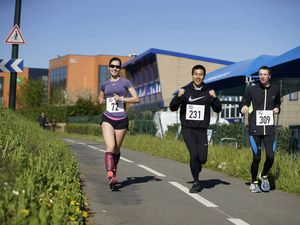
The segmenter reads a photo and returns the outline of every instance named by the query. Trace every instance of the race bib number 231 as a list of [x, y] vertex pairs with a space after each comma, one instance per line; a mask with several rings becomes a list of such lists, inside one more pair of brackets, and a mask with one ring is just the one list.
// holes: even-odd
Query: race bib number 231
[[205, 106], [206, 105], [199, 105], [187, 104], [186, 109], [186, 120], [193, 120], [202, 121], [204, 120]]

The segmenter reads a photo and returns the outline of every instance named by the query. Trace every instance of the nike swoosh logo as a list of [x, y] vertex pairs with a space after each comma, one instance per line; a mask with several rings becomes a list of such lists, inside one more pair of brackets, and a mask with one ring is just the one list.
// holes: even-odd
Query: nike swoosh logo
[[191, 98], [191, 95], [189, 98], [189, 102], [193, 102], [201, 99], [206, 97], [207, 96], [203, 96], [196, 98], [192, 99], [194, 98]]

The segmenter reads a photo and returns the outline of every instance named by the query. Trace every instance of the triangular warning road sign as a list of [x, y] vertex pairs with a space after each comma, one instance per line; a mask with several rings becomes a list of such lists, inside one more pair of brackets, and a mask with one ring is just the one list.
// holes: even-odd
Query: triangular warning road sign
[[19, 27], [17, 26], [19, 25], [15, 25], [10, 33], [6, 39], [5, 43], [6, 42], [8, 44], [24, 44], [26, 43], [24, 38], [23, 37], [23, 36]]

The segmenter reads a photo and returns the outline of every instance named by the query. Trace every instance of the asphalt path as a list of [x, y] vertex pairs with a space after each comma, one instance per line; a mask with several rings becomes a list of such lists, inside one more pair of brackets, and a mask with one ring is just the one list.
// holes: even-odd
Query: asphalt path
[[112, 191], [108, 185], [104, 163], [104, 152], [105, 147], [103, 143], [70, 139], [65, 139], [78, 159], [81, 174], [84, 179], [84, 187], [92, 213], [90, 220], [93, 224], [104, 225], [192, 225], [200, 224], [207, 225], [300, 225], [300, 197], [295, 195], [276, 190], [265, 193], [250, 193], [249, 188], [249, 183], [243, 180], [231, 177], [224, 174], [204, 169], [200, 175], [202, 190], [197, 194], [191, 194], [187, 191], [192, 185], [190, 172], [187, 164], [152, 156], [147, 154], [122, 148], [121, 158], [118, 167], [118, 181], [116, 190]]

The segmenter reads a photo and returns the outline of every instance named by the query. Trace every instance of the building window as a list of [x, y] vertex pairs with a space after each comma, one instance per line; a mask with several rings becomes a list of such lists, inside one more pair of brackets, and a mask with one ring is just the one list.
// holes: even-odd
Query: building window
[[67, 72], [67, 67], [59, 67], [61, 68], [56, 68], [50, 71], [50, 92], [51, 100], [52, 102], [61, 103], [65, 103], [66, 98], [67, 98], [66, 94]]
[[297, 101], [298, 99], [298, 92], [292, 92], [294, 93], [290, 93], [289, 96], [289, 101]]
[[242, 97], [240, 96], [221, 96], [220, 99], [222, 103], [222, 107], [221, 118], [230, 119], [238, 119], [242, 118], [242, 116], [239, 111], [239, 106], [237, 103], [238, 101], [239, 103]]
[[289, 127], [290, 133], [290, 138], [289, 151], [292, 152], [300, 152], [300, 126], [291, 126]]

